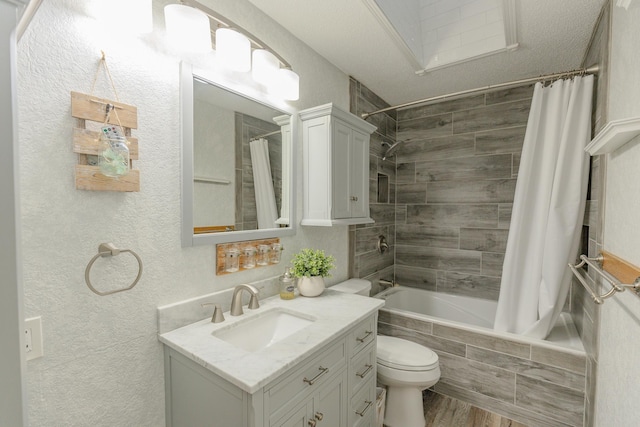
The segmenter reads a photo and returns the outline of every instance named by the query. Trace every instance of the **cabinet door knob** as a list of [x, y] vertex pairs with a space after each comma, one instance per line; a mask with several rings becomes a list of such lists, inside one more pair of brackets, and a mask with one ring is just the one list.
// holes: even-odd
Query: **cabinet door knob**
[[323, 417], [323, 414], [319, 412], [316, 412], [315, 417], [318, 421], [322, 421]]
[[317, 421], [312, 419], [308, 421], [308, 425], [311, 427], [316, 427], [317, 422], [315, 422]]
[[356, 196], [351, 196], [351, 200], [354, 201], [358, 201], [358, 197]]

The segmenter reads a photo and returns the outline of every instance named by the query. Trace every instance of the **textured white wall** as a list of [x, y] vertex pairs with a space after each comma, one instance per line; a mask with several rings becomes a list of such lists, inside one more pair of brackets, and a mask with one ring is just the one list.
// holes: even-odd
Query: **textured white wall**
[[[640, 417], [640, 409], [634, 396], [637, 392], [640, 372], [640, 299], [628, 292], [609, 299], [602, 307], [601, 318], [596, 403], [596, 426], [636, 426]], [[639, 225], [640, 195], [640, 138], [636, 138], [609, 156], [607, 167], [604, 242], [604, 249], [611, 252], [636, 265], [640, 265], [640, 229]], [[609, 120], [640, 116], [640, 80], [638, 73], [640, 58], [637, 53], [640, 45], [640, 6], [637, 1], [627, 10], [613, 6], [611, 42], [609, 106]]]
[[[281, 274], [282, 265], [216, 278], [213, 246], [182, 248], [180, 242], [179, 59], [164, 48], [162, 8], [167, 1], [154, 1], [156, 32], [140, 38], [117, 39], [118, 32], [105, 30], [87, 12], [93, 1], [51, 0], [44, 2], [19, 45], [18, 80], [20, 147], [20, 183], [26, 317], [42, 315], [45, 357], [28, 362], [29, 416], [32, 425], [43, 426], [164, 426], [164, 386], [162, 349], [156, 338], [156, 306], [221, 290], [263, 277]], [[140, 160], [134, 163], [141, 171], [141, 192], [129, 194], [75, 190], [73, 173], [76, 156], [71, 150], [71, 134], [76, 121], [70, 117], [70, 91], [89, 92], [102, 48], [105, 52], [122, 101], [138, 106], [139, 128], [133, 132], [140, 140]], [[244, 0], [204, 0], [207, 5], [256, 34], [290, 61], [301, 77], [301, 100], [293, 105], [300, 110], [329, 101], [348, 109], [348, 77], [292, 36]], [[133, 291], [102, 297], [92, 294], [84, 283], [84, 268], [102, 242], [112, 242], [121, 247], [134, 249], [145, 262], [144, 275]], [[285, 263], [297, 249], [309, 246], [326, 249], [340, 261], [331, 282], [346, 278], [348, 253], [347, 228], [299, 228], [297, 236], [283, 239]], [[112, 96], [105, 78], [101, 75], [95, 93], [106, 98]], [[91, 275], [98, 286], [114, 286], [109, 276], [99, 274]]]

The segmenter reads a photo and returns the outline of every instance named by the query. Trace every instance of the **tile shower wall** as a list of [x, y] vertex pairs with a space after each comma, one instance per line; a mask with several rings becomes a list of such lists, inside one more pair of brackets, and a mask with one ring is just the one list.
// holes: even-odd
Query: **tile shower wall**
[[[596, 381], [596, 374], [598, 367], [598, 344], [600, 324], [600, 306], [595, 304], [580, 283], [574, 279], [571, 294], [571, 311], [572, 317], [584, 344], [587, 355], [587, 373], [586, 380], [587, 392], [585, 398], [585, 426], [594, 426], [594, 420]], [[594, 136], [603, 128], [607, 121], [608, 65], [609, 47], [610, 5], [608, 1], [603, 7], [582, 65], [586, 67], [597, 64], [601, 67], [596, 80], [592, 117], [592, 132]], [[582, 252], [593, 258], [602, 250], [604, 232], [603, 221], [606, 155], [591, 157], [591, 164], [590, 183], [584, 221]], [[602, 283], [596, 284], [594, 272], [590, 272], [587, 279], [594, 290]]]
[[[371, 217], [375, 220], [375, 224], [354, 226], [350, 226], [349, 242], [350, 266], [350, 277], [359, 277], [371, 280], [376, 292], [378, 279], [392, 280], [394, 275], [395, 238], [396, 164], [394, 156], [383, 161], [384, 154], [388, 147], [396, 141], [396, 115], [395, 111], [370, 116], [367, 120], [378, 128], [371, 136], [370, 147], [370, 189], [369, 193]], [[357, 115], [388, 107], [388, 104], [355, 79], [350, 78], [350, 111]], [[379, 253], [376, 248], [377, 239], [381, 235], [385, 236], [390, 249], [383, 254]]]
[[519, 163], [533, 89], [530, 85], [398, 111], [397, 139], [404, 142], [397, 154], [396, 221], [396, 249], [395, 278], [401, 284], [435, 291], [497, 300]]
[[[236, 189], [236, 230], [252, 230], [257, 229], [257, 216], [253, 172], [249, 142], [252, 138], [281, 129], [276, 124], [267, 122], [245, 114], [235, 113], [236, 128], [235, 137], [236, 154], [235, 163], [236, 184], [242, 187]], [[281, 134], [276, 134], [265, 137], [268, 141], [270, 163], [277, 208], [280, 213], [282, 186], [282, 167]]]
[[[531, 85], [370, 116], [367, 120], [378, 127], [370, 141], [370, 210], [376, 224], [350, 227], [350, 276], [371, 279], [376, 292], [377, 278], [394, 279], [403, 285], [469, 296], [497, 299], [520, 157], [533, 89]], [[350, 80], [351, 112], [357, 115], [390, 106], [354, 78]], [[376, 252], [376, 242], [379, 235], [385, 235], [391, 247], [386, 254]], [[397, 141], [404, 141], [394, 156], [382, 160], [387, 147], [382, 142], [392, 144]], [[379, 177], [388, 177], [388, 193], [380, 194]]]

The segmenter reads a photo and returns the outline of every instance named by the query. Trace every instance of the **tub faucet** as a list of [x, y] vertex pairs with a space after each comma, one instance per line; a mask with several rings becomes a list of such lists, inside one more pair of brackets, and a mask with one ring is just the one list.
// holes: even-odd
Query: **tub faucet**
[[399, 286], [399, 284], [393, 281], [383, 280], [385, 279], [379, 279], [378, 282], [379, 286], [383, 286], [381, 287], [387, 288]]
[[238, 316], [243, 314], [242, 301], [242, 291], [245, 290], [249, 292], [251, 296], [250, 301], [248, 307], [250, 309], [255, 309], [259, 308], [258, 296], [259, 290], [253, 286], [248, 284], [242, 284], [235, 287], [232, 298], [230, 313], [233, 316]]

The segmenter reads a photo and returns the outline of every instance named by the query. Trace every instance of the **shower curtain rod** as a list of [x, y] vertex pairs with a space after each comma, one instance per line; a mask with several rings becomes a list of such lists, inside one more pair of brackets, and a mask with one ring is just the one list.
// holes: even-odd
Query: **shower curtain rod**
[[250, 138], [249, 142], [251, 142], [260, 139], [264, 137], [275, 135], [281, 133], [281, 130], [277, 130], [272, 132], [271, 132], [260, 135]]
[[431, 102], [464, 95], [512, 86], [518, 86], [523, 84], [578, 75], [591, 74], [597, 74], [599, 71], [599, 65], [593, 65], [593, 66], [583, 69], [569, 71], [545, 75], [492, 85], [452, 93], [423, 99], [409, 102], [402, 104], [381, 109], [372, 112], [360, 114], [363, 120], [373, 115], [410, 106]]

